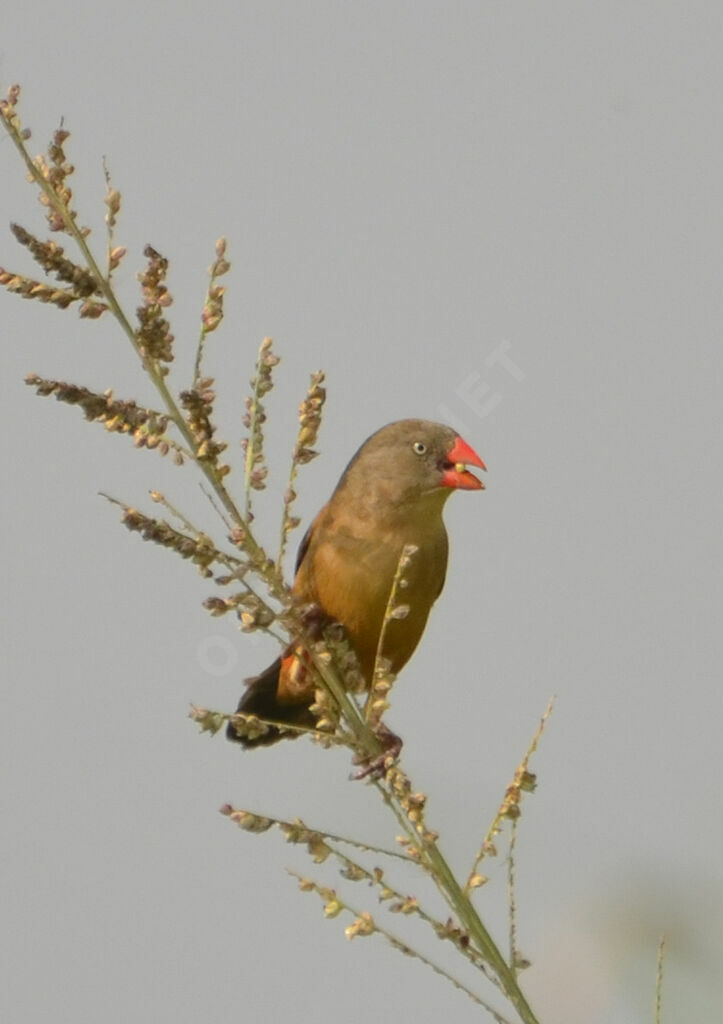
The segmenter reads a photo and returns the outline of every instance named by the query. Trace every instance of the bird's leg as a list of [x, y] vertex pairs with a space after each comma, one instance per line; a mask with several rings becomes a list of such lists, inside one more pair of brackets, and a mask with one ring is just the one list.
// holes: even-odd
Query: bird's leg
[[308, 632], [308, 636], [310, 640], [315, 641], [319, 640], [322, 635], [324, 627], [329, 623], [329, 617], [317, 603], [311, 603], [303, 606], [300, 610], [301, 621]]
[[364, 765], [358, 771], [352, 774], [352, 779], [361, 779], [370, 778], [374, 780], [381, 778], [392, 763], [398, 759], [403, 745], [403, 740], [386, 726], [383, 722], [379, 722], [374, 731], [383, 747], [382, 753], [372, 758], [359, 754], [354, 755], [353, 764]]

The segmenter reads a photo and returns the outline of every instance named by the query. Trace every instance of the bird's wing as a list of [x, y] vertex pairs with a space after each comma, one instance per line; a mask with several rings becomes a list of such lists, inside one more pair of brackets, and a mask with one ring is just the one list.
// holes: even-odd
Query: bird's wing
[[296, 575], [307, 552], [309, 547], [313, 526], [313, 522], [307, 529], [302, 539], [298, 549], [294, 569], [294, 575]]
[[298, 548], [294, 570], [295, 578], [309, 550], [313, 535], [322, 517], [328, 506], [324, 506], [316, 516], [307, 529]]

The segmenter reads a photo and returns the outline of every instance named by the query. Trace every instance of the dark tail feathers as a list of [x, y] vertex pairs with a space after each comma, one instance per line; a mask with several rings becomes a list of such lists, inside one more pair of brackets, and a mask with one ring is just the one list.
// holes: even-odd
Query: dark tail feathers
[[[281, 662], [281, 658], [277, 658], [275, 662], [259, 675], [245, 680], [247, 688], [238, 704], [237, 711], [278, 722], [314, 728], [317, 721], [307, 706], [281, 704], [277, 703], [277, 692]], [[267, 732], [254, 738], [238, 735], [232, 722], [228, 722], [226, 735], [228, 739], [240, 743], [246, 748], [270, 745], [284, 738], [296, 738], [299, 734], [294, 731], [282, 731], [273, 727]]]

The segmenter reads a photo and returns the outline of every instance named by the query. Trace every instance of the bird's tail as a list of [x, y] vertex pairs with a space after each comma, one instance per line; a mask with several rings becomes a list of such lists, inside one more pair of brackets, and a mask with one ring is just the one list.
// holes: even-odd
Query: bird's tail
[[[279, 723], [314, 728], [317, 722], [307, 705], [301, 704], [282, 704], [277, 701], [277, 694], [282, 658], [277, 658], [262, 674], [245, 680], [247, 688], [238, 704], [237, 711], [248, 715], [252, 715]], [[247, 736], [238, 734], [232, 722], [228, 722], [226, 738], [240, 743], [246, 748], [270, 745], [284, 738], [295, 738], [301, 734], [294, 730], [286, 730], [270, 727], [268, 731], [258, 736]]]

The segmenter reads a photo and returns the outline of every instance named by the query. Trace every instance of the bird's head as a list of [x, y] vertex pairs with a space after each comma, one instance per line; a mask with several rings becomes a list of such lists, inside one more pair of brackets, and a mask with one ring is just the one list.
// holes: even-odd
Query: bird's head
[[395, 422], [382, 428], [365, 441], [348, 465], [340, 486], [348, 486], [360, 495], [371, 490], [384, 495], [385, 499], [395, 504], [402, 504], [436, 492], [443, 500], [454, 489], [479, 490], [484, 488], [482, 481], [466, 468], [471, 465], [486, 471], [485, 463], [453, 428], [427, 420], [409, 419]]

